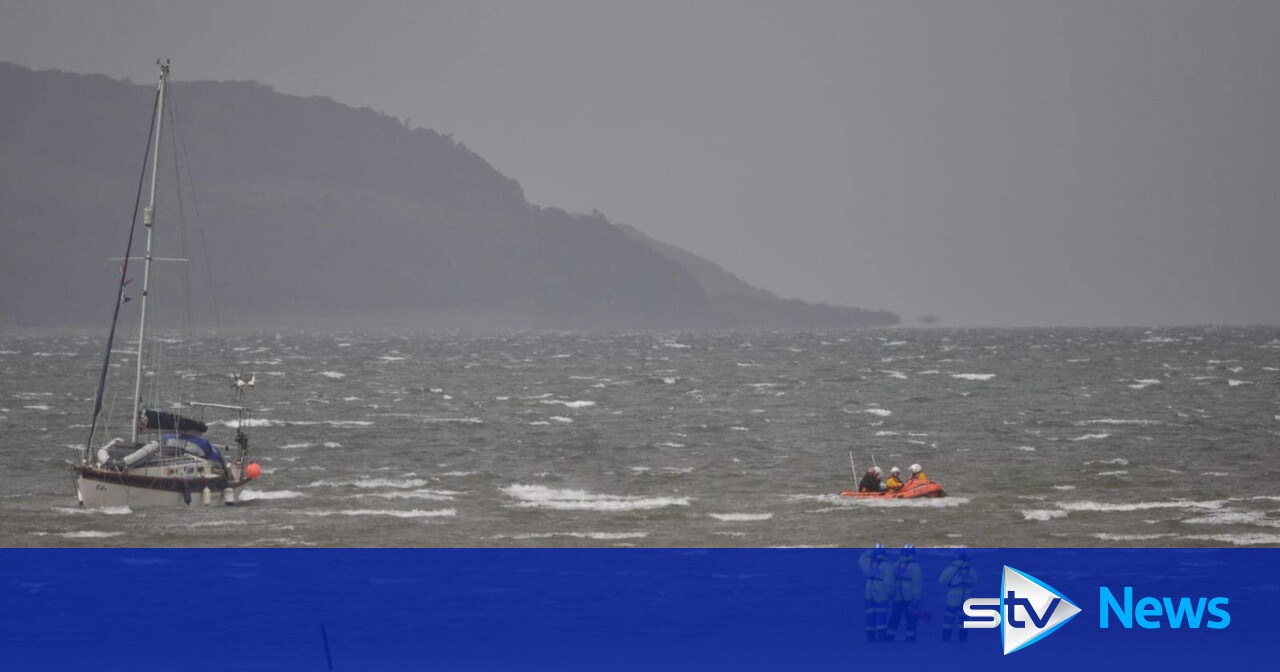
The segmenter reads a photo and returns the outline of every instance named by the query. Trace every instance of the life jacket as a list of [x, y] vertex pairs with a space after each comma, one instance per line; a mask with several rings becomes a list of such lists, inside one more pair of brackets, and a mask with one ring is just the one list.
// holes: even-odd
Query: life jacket
[[903, 487], [903, 482], [895, 476], [891, 475], [885, 482], [888, 490], [893, 491], [897, 491]]
[[894, 593], [893, 572], [888, 559], [873, 560], [866, 579], [865, 592], [865, 598], [883, 602], [891, 600]]
[[946, 603], [948, 607], [959, 608], [972, 592], [976, 576], [971, 566], [966, 561], [955, 561], [943, 570], [940, 581], [947, 586]]
[[895, 565], [895, 582], [894, 599], [901, 601], [913, 601], [919, 599], [921, 590], [919, 583], [920, 579], [920, 571], [919, 566], [914, 558], [900, 558]]

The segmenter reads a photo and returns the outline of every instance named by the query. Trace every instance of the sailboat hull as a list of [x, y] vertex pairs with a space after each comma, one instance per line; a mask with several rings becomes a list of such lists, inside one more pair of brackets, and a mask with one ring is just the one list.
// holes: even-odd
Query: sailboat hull
[[188, 506], [203, 506], [205, 486], [209, 489], [209, 505], [233, 504], [239, 497], [224, 502], [224, 489], [229, 485], [236, 493], [244, 483], [228, 483], [223, 479], [187, 479], [162, 478], [86, 468], [76, 474], [75, 481], [77, 496], [82, 506], [90, 508], [127, 506], [133, 508]]

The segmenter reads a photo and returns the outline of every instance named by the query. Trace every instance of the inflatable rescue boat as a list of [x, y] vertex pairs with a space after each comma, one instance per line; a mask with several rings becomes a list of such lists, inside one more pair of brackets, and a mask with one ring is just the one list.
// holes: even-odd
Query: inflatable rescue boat
[[945, 497], [946, 493], [940, 484], [932, 481], [906, 483], [903, 488], [895, 492], [888, 491], [874, 492], [862, 492], [847, 490], [840, 492], [841, 496], [846, 497], [876, 499], [905, 499]]

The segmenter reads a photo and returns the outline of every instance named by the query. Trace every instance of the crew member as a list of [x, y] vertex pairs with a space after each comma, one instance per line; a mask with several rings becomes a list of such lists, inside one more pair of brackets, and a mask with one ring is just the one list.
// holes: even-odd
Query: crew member
[[859, 566], [865, 578], [864, 600], [865, 612], [865, 632], [867, 641], [888, 641], [886, 626], [888, 606], [893, 595], [894, 569], [882, 544], [877, 544], [874, 549], [866, 551], [859, 557]]
[[859, 492], [872, 492], [877, 493], [882, 491], [881, 480], [882, 470], [878, 467], [871, 467], [865, 473], [859, 484], [858, 489]]
[[894, 569], [894, 588], [887, 630], [887, 639], [891, 641], [895, 638], [898, 626], [905, 615], [905, 641], [914, 643], [917, 639], [918, 614], [923, 585], [921, 568], [916, 560], [914, 546], [908, 543], [900, 551]]
[[973, 587], [977, 580], [976, 573], [970, 565], [966, 549], [958, 550], [952, 563], [943, 570], [938, 581], [947, 587], [947, 593], [942, 628], [942, 641], [950, 641], [953, 629], [958, 630], [958, 641], [966, 641], [968, 631], [964, 629], [961, 615], [964, 602], [971, 597]]
[[917, 464], [912, 464], [910, 468], [910, 473], [909, 482], [913, 482], [922, 483], [928, 480], [922, 469], [921, 465]]
[[901, 479], [900, 469], [895, 466], [890, 469], [889, 476], [884, 482], [889, 492], [896, 492], [903, 487], [903, 483]]

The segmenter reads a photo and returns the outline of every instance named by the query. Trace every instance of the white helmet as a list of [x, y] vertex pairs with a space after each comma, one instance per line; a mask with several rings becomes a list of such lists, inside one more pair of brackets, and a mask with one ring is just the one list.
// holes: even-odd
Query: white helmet
[[900, 473], [900, 469], [895, 466], [890, 469], [890, 474], [895, 475], [901, 474]]
[[918, 464], [912, 464], [910, 468], [911, 473], [915, 474], [920, 473], [922, 469], [921, 465], [917, 463]]
[[872, 471], [876, 476], [880, 476], [883, 472], [878, 466], [874, 466]]

